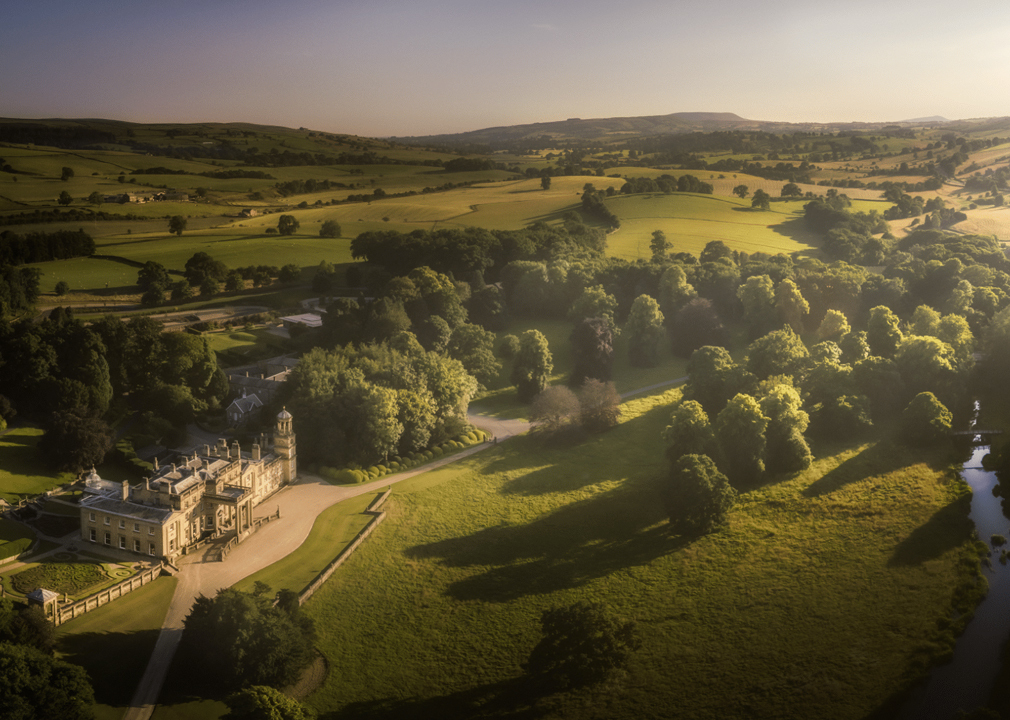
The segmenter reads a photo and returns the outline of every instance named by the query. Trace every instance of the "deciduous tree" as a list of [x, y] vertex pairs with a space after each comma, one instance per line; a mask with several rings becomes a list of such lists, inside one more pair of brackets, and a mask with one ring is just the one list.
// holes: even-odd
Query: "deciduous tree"
[[553, 371], [553, 358], [549, 349], [547, 339], [538, 330], [527, 330], [519, 338], [519, 348], [514, 361], [511, 376], [511, 381], [516, 388], [519, 399], [523, 402], [529, 402], [546, 387], [547, 381]]
[[719, 466], [737, 487], [756, 481], [765, 470], [766, 444], [765, 431], [768, 424], [768, 418], [764, 416], [756, 399], [749, 395], [740, 393], [727, 403], [715, 418], [714, 429], [719, 449]]
[[700, 403], [692, 400], [684, 400], [674, 408], [670, 423], [662, 433], [666, 444], [666, 455], [672, 466], [681, 458], [687, 455], [706, 455], [710, 457], [715, 454], [715, 438], [708, 416]]
[[89, 720], [93, 718], [94, 694], [83, 667], [60, 660], [31, 646], [0, 643], [0, 704], [4, 717], [21, 720]]
[[637, 367], [652, 367], [659, 363], [661, 346], [665, 338], [664, 317], [656, 300], [647, 295], [641, 295], [633, 302], [625, 328], [628, 340], [630, 363]]
[[331, 219], [323, 222], [320, 228], [320, 237], [329, 238], [337, 238], [341, 236], [342, 232], [341, 226], [336, 221]]
[[621, 622], [610, 617], [602, 604], [581, 601], [570, 606], [545, 610], [541, 616], [542, 638], [534, 648], [523, 668], [535, 680], [552, 689], [562, 690], [595, 684], [606, 680], [615, 670], [622, 669], [640, 645], [633, 622]]
[[951, 429], [953, 414], [930, 392], [922, 392], [915, 396], [902, 413], [901, 422], [901, 437], [906, 444], [921, 446], [933, 445], [943, 442]]
[[671, 243], [667, 239], [663, 230], [655, 230], [652, 234], [652, 238], [650, 242], [650, 247], [653, 262], [660, 262], [666, 259], [668, 251], [671, 247]]
[[730, 484], [725, 475], [719, 471], [712, 459], [706, 455], [689, 454], [680, 457], [672, 465], [665, 491], [665, 496], [671, 531], [676, 534], [694, 537], [711, 532], [727, 522], [729, 512], [736, 500], [737, 492]]
[[573, 359], [573, 365], [570, 384], [577, 387], [582, 385], [586, 379], [591, 378], [603, 381], [610, 381], [613, 368], [614, 342], [612, 325], [606, 317], [585, 318], [575, 325], [570, 337]]
[[604, 382], [594, 379], [587, 379], [577, 393], [580, 405], [580, 418], [583, 428], [590, 433], [602, 432], [616, 425], [621, 415], [620, 396], [617, 392], [613, 382]]
[[754, 192], [751, 207], [766, 211], [770, 209], [770, 203], [771, 197], [763, 189], [759, 189]]
[[282, 214], [278, 220], [277, 230], [280, 235], [292, 235], [299, 229], [300, 225], [299, 221], [292, 215], [288, 214]]

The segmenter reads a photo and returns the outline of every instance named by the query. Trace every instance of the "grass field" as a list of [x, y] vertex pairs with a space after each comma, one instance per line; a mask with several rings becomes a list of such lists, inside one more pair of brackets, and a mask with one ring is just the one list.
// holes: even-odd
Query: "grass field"
[[42, 428], [23, 426], [11, 429], [0, 437], [0, 496], [8, 502], [14, 504], [24, 498], [34, 496], [73, 479], [67, 473], [58, 474], [50, 473], [41, 458], [36, 453], [36, 446], [43, 433]]
[[724, 531], [688, 543], [667, 533], [657, 478], [665, 471], [660, 435], [676, 391], [627, 403], [622, 425], [577, 447], [549, 451], [526, 437], [395, 486], [386, 522], [305, 607], [315, 620], [331, 670], [326, 686], [309, 700], [319, 711], [339, 711], [338, 717], [528, 717], [529, 689], [522, 682], [520, 665], [539, 638], [537, 619], [541, 610], [581, 600], [602, 601], [614, 615], [636, 621], [643, 644], [624, 675], [594, 691], [538, 699], [536, 716], [564, 718], [661, 718], [677, 707], [678, 717], [863, 718], [951, 647], [952, 588], [975, 578], [977, 563], [967, 512], [968, 490], [938, 456], [933, 464], [882, 441], [819, 458], [809, 471], [744, 493]]
[[111, 720], [121, 718], [146, 667], [174, 592], [177, 580], [171, 577], [161, 577], [111, 603], [60, 626], [57, 631], [57, 651], [64, 659], [82, 666], [87, 670], [96, 694], [96, 716], [98, 720]]
[[263, 328], [256, 328], [249, 331], [244, 330], [213, 332], [203, 334], [211, 349], [217, 353], [219, 366], [228, 368], [280, 355], [288, 350], [288, 345], [286, 340], [270, 333]]
[[689, 252], [697, 256], [709, 241], [720, 240], [732, 248], [752, 252], [780, 253], [811, 252], [820, 244], [816, 235], [807, 230], [802, 219], [803, 202], [772, 203], [770, 211], [752, 211], [749, 200], [712, 195], [677, 194], [640, 194], [615, 197], [608, 200], [607, 205], [621, 220], [621, 228], [608, 236], [608, 255], [630, 259], [650, 259], [649, 244], [653, 230], [662, 230], [672, 245], [672, 252]]

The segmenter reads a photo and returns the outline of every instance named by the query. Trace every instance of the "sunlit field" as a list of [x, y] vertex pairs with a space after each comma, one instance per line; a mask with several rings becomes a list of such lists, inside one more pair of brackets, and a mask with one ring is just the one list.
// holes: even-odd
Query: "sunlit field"
[[708, 242], [719, 239], [732, 248], [749, 252], [811, 252], [819, 243], [817, 237], [806, 228], [802, 220], [803, 203], [799, 201], [773, 202], [769, 211], [752, 210], [749, 200], [709, 195], [675, 194], [640, 194], [610, 198], [607, 205], [621, 220], [621, 228], [608, 236], [608, 254], [629, 259], [647, 259], [651, 257], [649, 246], [653, 230], [662, 230], [673, 245], [672, 252], [689, 252], [698, 256]]

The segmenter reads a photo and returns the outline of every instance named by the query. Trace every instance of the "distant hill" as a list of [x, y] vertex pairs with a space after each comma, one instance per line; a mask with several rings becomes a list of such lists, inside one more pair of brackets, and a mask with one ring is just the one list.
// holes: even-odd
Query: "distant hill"
[[951, 122], [939, 116], [895, 122], [865, 123], [861, 122], [813, 123], [794, 123], [745, 119], [734, 113], [722, 112], [679, 112], [666, 115], [585, 119], [575, 118], [557, 121], [494, 127], [453, 134], [390, 138], [395, 141], [413, 145], [502, 149], [526, 146], [543, 147], [545, 143], [588, 142], [614, 143], [630, 138], [698, 132], [733, 131], [760, 131], [772, 133], [817, 132], [829, 133], [874, 131], [889, 128], [944, 124]]

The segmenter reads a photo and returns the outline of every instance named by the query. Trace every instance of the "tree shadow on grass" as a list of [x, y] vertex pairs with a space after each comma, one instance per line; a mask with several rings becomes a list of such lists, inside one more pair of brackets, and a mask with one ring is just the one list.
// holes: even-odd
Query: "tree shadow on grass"
[[376, 720], [394, 718], [409, 718], [413, 720], [472, 720], [479, 718], [508, 718], [512, 720], [533, 720], [544, 716], [551, 709], [541, 702], [543, 695], [537, 686], [525, 676], [460, 691], [441, 697], [429, 698], [385, 699], [373, 701], [351, 703], [338, 710], [320, 716], [320, 720]]
[[465, 537], [454, 538], [409, 548], [404, 554], [413, 559], [435, 559], [447, 567], [474, 568], [476, 573], [450, 584], [446, 594], [460, 600], [482, 600], [490, 602], [506, 602], [529, 595], [542, 594], [581, 586], [593, 580], [629, 567], [645, 564], [686, 546], [691, 540], [670, 534], [657, 489], [640, 486], [635, 488], [621, 487], [567, 505], [528, 524], [517, 526], [502, 525], [485, 529]]
[[120, 632], [92, 632], [62, 635], [58, 642], [58, 650], [65, 655], [64, 660], [85, 667], [95, 692], [97, 702], [115, 707], [128, 706], [144, 671], [158, 637], [160, 630], [153, 629], [126, 633]]
[[872, 477], [878, 477], [924, 460], [930, 463], [930, 467], [937, 467], [935, 458], [930, 458], [928, 452], [924, 455], [921, 451], [914, 454], [907, 447], [886, 441], [881, 441], [857, 454], [821, 477], [804, 490], [804, 495], [808, 497], [818, 497], [835, 491], [847, 485], [865, 480]]
[[926, 523], [916, 529], [906, 538], [898, 544], [888, 562], [889, 567], [918, 565], [928, 560], [936, 558], [963, 543], [965, 538], [970, 536], [974, 525], [969, 516], [970, 504], [971, 500], [970, 495], [965, 495], [936, 512]]

